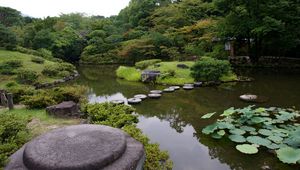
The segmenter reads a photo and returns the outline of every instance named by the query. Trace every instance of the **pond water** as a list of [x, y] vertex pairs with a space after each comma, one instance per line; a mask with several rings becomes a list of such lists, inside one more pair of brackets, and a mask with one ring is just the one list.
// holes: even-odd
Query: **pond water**
[[[161, 148], [168, 151], [173, 162], [175, 170], [223, 170], [234, 169], [253, 170], [260, 169], [267, 166], [271, 169], [285, 170], [300, 169], [300, 166], [292, 166], [284, 164], [277, 160], [274, 155], [265, 151], [261, 151], [257, 154], [253, 155], [245, 155], [235, 150], [233, 142], [226, 140], [216, 140], [201, 133], [201, 129], [215, 120], [202, 120], [201, 116], [210, 112], [216, 112], [220, 113], [224, 110], [232, 106], [237, 108], [250, 105], [239, 100], [239, 96], [245, 93], [252, 93], [269, 97], [269, 101], [259, 105], [264, 106], [293, 107], [300, 108], [300, 74], [291, 71], [265, 70], [257, 70], [253, 71], [239, 71], [239, 74], [255, 78], [255, 81], [248, 83], [232, 83], [224, 84], [218, 87], [203, 87], [188, 91], [180, 90], [173, 93], [164, 94], [161, 99], [147, 99], [140, 104], [134, 106], [139, 114], [139, 120], [138, 127], [142, 129], [145, 134], [150, 137], [151, 141], [159, 143]], [[77, 82], [78, 83], [89, 87], [88, 98], [90, 102], [103, 102], [111, 100], [130, 98], [137, 94], [147, 94], [150, 90], [166, 88], [163, 86], [156, 86], [133, 82], [129, 82], [115, 78], [115, 66], [80, 66], [79, 71], [81, 75]]]

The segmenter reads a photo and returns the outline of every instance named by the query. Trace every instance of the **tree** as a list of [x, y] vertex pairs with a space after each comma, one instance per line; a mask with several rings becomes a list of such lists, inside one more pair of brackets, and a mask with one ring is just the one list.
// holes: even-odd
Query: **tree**
[[16, 47], [17, 42], [16, 35], [10, 30], [6, 27], [4, 25], [0, 24], [0, 47], [4, 47], [6, 49], [11, 50]]
[[13, 26], [15, 25], [19, 25], [23, 24], [23, 19], [20, 12], [14, 9], [7, 7], [0, 7], [0, 24], [2, 24], [7, 27]]

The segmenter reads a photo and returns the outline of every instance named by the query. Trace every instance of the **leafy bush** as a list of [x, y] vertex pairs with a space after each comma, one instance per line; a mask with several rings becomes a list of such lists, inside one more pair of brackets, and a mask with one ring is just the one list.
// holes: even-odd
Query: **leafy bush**
[[30, 135], [26, 127], [28, 120], [25, 119], [12, 114], [6, 113], [1, 113], [0, 116], [0, 123], [1, 121], [0, 130], [0, 168], [5, 166], [8, 161], [9, 156], [12, 154], [24, 144], [28, 141]]
[[211, 58], [205, 57], [204, 57], [198, 61], [192, 66], [191, 71], [191, 76], [197, 81], [214, 81], [219, 80], [220, 77], [226, 74], [230, 71], [231, 71], [231, 67], [229, 62], [225, 60], [219, 60]]
[[52, 54], [52, 52], [46, 49], [42, 48], [41, 48], [37, 50], [30, 49], [19, 46], [16, 49], [16, 51], [27, 54], [32, 55], [39, 56], [52, 61], [54, 59], [55, 59]]
[[17, 81], [22, 84], [31, 84], [35, 83], [38, 79], [39, 78], [39, 74], [36, 72], [31, 70], [25, 69], [21, 69], [23, 70], [19, 70], [17, 74]]
[[67, 71], [72, 72], [77, 69], [75, 67], [75, 66], [69, 63], [63, 62], [65, 63], [61, 63], [57, 66], [59, 66], [59, 71]]
[[148, 67], [149, 66], [153, 65], [162, 61], [161, 59], [152, 59], [150, 60], [146, 60], [135, 63], [135, 67], [139, 69], [144, 69]]
[[35, 90], [32, 86], [22, 85], [16, 85], [14, 86], [9, 86], [7, 90], [13, 94], [13, 97], [14, 103], [20, 103], [22, 100], [23, 96], [29, 95], [33, 95], [33, 94]]
[[11, 81], [7, 83], [6, 84], [5, 86], [9, 88], [9, 87], [13, 87], [18, 85], [18, 83], [14, 81]]
[[0, 73], [4, 75], [12, 75], [16, 73], [16, 69], [20, 67], [22, 67], [22, 61], [18, 60], [8, 60], [10, 61], [6, 61], [0, 64]]
[[120, 66], [117, 70], [116, 72], [117, 76], [117, 77], [130, 81], [139, 81], [141, 79], [141, 75], [140, 71], [139, 71], [136, 69], [132, 67], [130, 67]]
[[171, 77], [174, 77], [176, 74], [175, 70], [170, 70], [172, 69], [165, 71], [160, 75], [161, 80], [162, 79], [169, 78]]
[[59, 67], [56, 65], [50, 64], [52, 65], [46, 65], [42, 71], [42, 74], [50, 77], [54, 77], [58, 75], [59, 71]]
[[58, 73], [58, 76], [61, 77], [66, 77], [70, 75], [70, 72], [66, 71], [62, 71]]
[[58, 104], [64, 101], [71, 101], [78, 102], [85, 97], [83, 95], [87, 89], [83, 86], [67, 86], [65, 87], [57, 87], [53, 89], [39, 90], [32, 94], [27, 95], [23, 96], [22, 101], [21, 103], [32, 109], [38, 109], [47, 107], [53, 105]]
[[143, 135], [141, 130], [137, 128], [135, 124], [139, 121], [136, 116], [131, 114], [136, 110], [130, 106], [124, 105], [117, 105], [110, 103], [99, 103], [97, 104], [87, 104], [85, 110], [90, 119], [92, 124], [100, 124], [110, 126], [117, 128], [121, 128], [130, 135], [137, 140], [143, 144], [146, 152], [146, 158], [145, 163], [143, 168], [147, 170], [152, 170], [165, 169], [167, 170], [172, 169], [172, 162], [169, 158], [169, 154], [165, 151], [161, 151], [158, 144], [152, 144], [147, 136]]
[[42, 64], [46, 61], [42, 58], [38, 57], [33, 57], [32, 56], [31, 61], [39, 64]]

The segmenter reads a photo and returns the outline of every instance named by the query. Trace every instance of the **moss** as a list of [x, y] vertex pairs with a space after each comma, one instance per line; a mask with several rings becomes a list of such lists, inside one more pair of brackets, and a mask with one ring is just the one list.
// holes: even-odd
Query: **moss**
[[138, 70], [132, 67], [129, 67], [121, 66], [117, 69], [116, 73], [118, 78], [120, 78], [124, 79], [128, 81], [140, 81], [141, 77], [141, 72]]

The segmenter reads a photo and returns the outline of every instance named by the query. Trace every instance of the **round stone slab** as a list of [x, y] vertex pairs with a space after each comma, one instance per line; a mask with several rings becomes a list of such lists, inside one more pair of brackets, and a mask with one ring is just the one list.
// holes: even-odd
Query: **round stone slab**
[[160, 90], [153, 90], [151, 91], [150, 92], [150, 93], [155, 94], [162, 94], [162, 91]]
[[111, 103], [116, 104], [124, 104], [124, 100], [112, 100]]
[[134, 96], [134, 98], [138, 98], [143, 100], [147, 98], [147, 95], [142, 94], [138, 94]]
[[171, 88], [175, 90], [179, 90], [180, 88], [180, 86], [172, 86], [168, 87]]
[[169, 92], [167, 93], [173, 92], [176, 90], [172, 88], [167, 88], [162, 91], [167, 92]]
[[139, 98], [131, 98], [126, 100], [129, 102], [127, 103], [132, 104], [137, 104], [141, 102], [143, 100]]
[[159, 94], [151, 94], [153, 93], [149, 94], [148, 95], [149, 98], [157, 99], [161, 97], [163, 95]]
[[192, 86], [183, 86], [183, 89], [186, 90], [191, 90], [195, 88]]
[[77, 126], [71, 126], [55, 130], [40, 136], [27, 144], [24, 150], [23, 157], [23, 162], [28, 169], [37, 169], [50, 170], [63, 169], [68, 170], [75, 169], [79, 170], [84, 169], [100, 169], [112, 163], [122, 155], [126, 149], [126, 138], [124, 133], [117, 129], [105, 126], [91, 125], [79, 125]]

